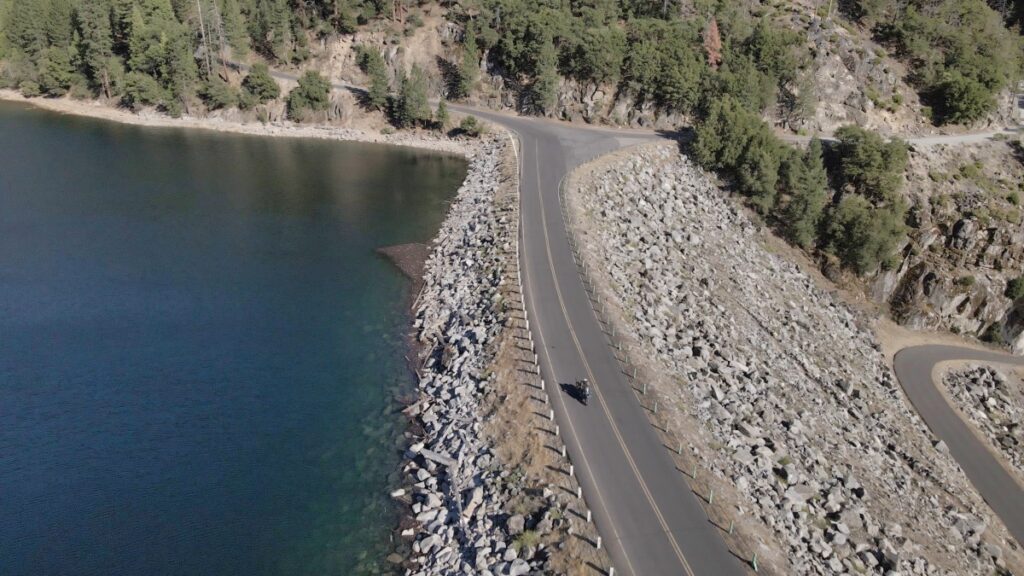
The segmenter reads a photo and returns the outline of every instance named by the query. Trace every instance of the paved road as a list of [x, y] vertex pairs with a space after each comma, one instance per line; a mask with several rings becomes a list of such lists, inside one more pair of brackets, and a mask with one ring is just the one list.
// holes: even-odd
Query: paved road
[[[747, 566], [730, 552], [649, 423], [647, 415], [620, 368], [579, 277], [560, 210], [558, 188], [569, 170], [595, 157], [629, 145], [663, 137], [654, 131], [604, 129], [523, 117], [451, 104], [453, 110], [470, 113], [507, 127], [519, 136], [521, 177], [521, 264], [529, 314], [538, 344], [543, 378], [550, 383], [567, 383], [588, 377], [595, 395], [589, 406], [583, 406], [553, 385], [552, 403], [590, 506], [619, 573], [639, 576], [744, 574]], [[911, 401], [936, 436], [942, 439], [980, 493], [1018, 541], [1024, 545], [1024, 492], [1010, 474], [948, 404], [930, 379], [934, 364], [949, 360], [972, 360], [1024, 364], [1024, 359], [964, 348], [945, 346], [924, 346], [902, 349], [894, 359], [895, 372]], [[984, 142], [1005, 129], [974, 133], [906, 138], [909, 143], [922, 146]], [[332, 87], [362, 94], [362, 87], [336, 82]], [[273, 77], [295, 81], [296, 75], [273, 71]], [[786, 136], [786, 140], [799, 141], [807, 138]]]
[[949, 404], [937, 388], [932, 379], [933, 367], [940, 362], [962, 360], [1010, 364], [1024, 366], [1024, 358], [962, 347], [930, 345], [906, 348], [897, 353], [894, 359], [894, 366], [897, 377], [914, 406], [936, 437], [943, 441], [977, 490], [1006, 526], [1018, 543], [1024, 544], [1024, 489], [991, 452], [987, 441], [975, 435], [969, 426]]
[[[521, 166], [521, 263], [529, 317], [541, 360], [542, 376], [547, 383], [567, 383], [589, 378], [594, 396], [586, 407], [552, 385], [552, 404], [588, 502], [618, 573], [641, 576], [744, 574], [744, 565], [727, 548], [717, 529], [709, 520], [650, 423], [648, 417], [618, 364], [603, 330], [593, 312], [569, 246], [558, 197], [559, 184], [570, 169], [588, 159], [628, 145], [655, 139], [651, 134], [577, 128], [472, 109], [472, 113], [507, 127], [518, 135]], [[453, 104], [455, 110], [471, 111]]]
[[[950, 135], [902, 136], [900, 137], [912, 145], [924, 147], [939, 145], [954, 145], [983, 143], [1001, 134], [1008, 137], [1022, 133], [1022, 129], [998, 128]], [[544, 119], [537, 119], [534, 121], [552, 126], [564, 128], [564, 132], [573, 132], [579, 130], [590, 130], [607, 133], [657, 135], [657, 131], [646, 129], [625, 129], [619, 130], [603, 127], [593, 127], [583, 124]], [[449, 105], [453, 108], [501, 123], [519, 117], [511, 114], [464, 106]], [[331, 85], [333, 89], [361, 94], [365, 94], [365, 88], [348, 83], [335, 81]], [[804, 136], [780, 133], [779, 137], [785, 141], [804, 145], [810, 140], [810, 136]], [[273, 78], [294, 82], [298, 80], [298, 74], [274, 70], [269, 72]], [[250, 66], [240, 63], [225, 61], [225, 64], [237, 70], [247, 71]], [[828, 141], [835, 140], [829, 133], [818, 136], [823, 140]]]

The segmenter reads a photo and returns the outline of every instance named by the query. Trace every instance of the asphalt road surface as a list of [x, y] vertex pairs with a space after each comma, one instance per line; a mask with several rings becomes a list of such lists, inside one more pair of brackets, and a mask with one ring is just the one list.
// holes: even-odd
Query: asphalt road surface
[[[582, 128], [569, 125], [467, 109], [452, 104], [452, 109], [469, 112], [510, 129], [518, 136], [521, 173], [521, 226], [520, 255], [530, 326], [539, 349], [542, 376], [552, 391], [552, 405], [586, 497], [618, 574], [643, 576], [674, 575], [722, 575], [746, 573], [745, 564], [726, 547], [717, 527], [712, 524], [649, 421], [648, 414], [631, 387], [592, 308], [571, 251], [559, 203], [559, 186], [568, 171], [586, 160], [628, 145], [658, 139], [652, 133]], [[586, 407], [556, 384], [572, 383], [586, 377], [590, 382], [593, 396]]]
[[1024, 366], [1024, 358], [998, 353], [953, 346], [928, 345], [906, 348], [897, 353], [894, 359], [894, 367], [898, 380], [918, 412], [935, 435], [946, 444], [951, 454], [957, 461], [979, 493], [998, 516], [1018, 543], [1024, 544], [1024, 489], [993, 454], [987, 440], [979, 437], [949, 404], [937, 388], [932, 376], [934, 366], [941, 362], [960, 360], [1009, 364]]
[[[570, 170], [595, 157], [630, 145], [662, 138], [663, 134], [645, 130], [613, 130], [535, 119], [451, 104], [453, 110], [470, 113], [506, 127], [517, 135], [521, 177], [521, 223], [520, 256], [528, 311], [539, 354], [543, 379], [551, 384], [552, 404], [590, 507], [618, 573], [635, 576], [744, 574], [750, 566], [729, 550], [652, 427], [643, 406], [622, 371], [602, 324], [598, 321], [572, 255], [558, 197], [561, 182]], [[1020, 485], [994, 456], [985, 440], [979, 438], [948, 404], [932, 380], [932, 370], [936, 363], [951, 360], [971, 360], [1024, 365], [1024, 358], [951, 346], [920, 346], [901, 350], [893, 360], [896, 375], [911, 401], [934, 434], [943, 441], [982, 496], [1020, 544], [1024, 544], [1024, 493]], [[960, 144], [984, 141], [1005, 129], [964, 134], [907, 138], [908, 142], [919, 145]], [[559, 387], [584, 378], [590, 381], [593, 397], [586, 407]], [[362, 87], [334, 82], [334, 89], [363, 93]], [[272, 71], [274, 78], [296, 80], [296, 75]]]

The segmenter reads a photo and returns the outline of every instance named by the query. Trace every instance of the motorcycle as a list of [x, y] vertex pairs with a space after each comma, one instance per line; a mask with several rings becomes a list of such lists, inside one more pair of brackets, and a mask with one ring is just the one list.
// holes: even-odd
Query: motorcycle
[[591, 394], [589, 383], [586, 378], [582, 380], [577, 382], [577, 392], [579, 399], [582, 404], [587, 405]]

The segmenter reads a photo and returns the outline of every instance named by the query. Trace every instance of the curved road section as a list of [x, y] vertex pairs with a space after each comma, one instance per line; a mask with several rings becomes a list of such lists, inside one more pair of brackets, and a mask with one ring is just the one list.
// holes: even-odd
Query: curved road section
[[[472, 113], [507, 127], [518, 135], [521, 177], [521, 223], [520, 258], [531, 330], [538, 345], [543, 379], [552, 385], [552, 404], [587, 499], [618, 574], [642, 576], [745, 574], [744, 564], [731, 553], [675, 465], [630, 386], [595, 315], [575, 263], [560, 208], [559, 186], [571, 168], [594, 156], [654, 138], [651, 134], [591, 129], [484, 112], [473, 109]], [[556, 384], [569, 383], [588, 377], [594, 395], [586, 407], [562, 392]]]
[[893, 362], [897, 378], [916, 409], [936, 437], [942, 440], [980, 494], [1001, 520], [1018, 543], [1024, 544], [1024, 489], [991, 452], [987, 442], [980, 438], [949, 404], [938, 388], [932, 377], [934, 367], [941, 362], [964, 360], [993, 363], [1024, 365], [1024, 359], [1003, 354], [952, 346], [929, 345], [906, 348], [897, 353]]

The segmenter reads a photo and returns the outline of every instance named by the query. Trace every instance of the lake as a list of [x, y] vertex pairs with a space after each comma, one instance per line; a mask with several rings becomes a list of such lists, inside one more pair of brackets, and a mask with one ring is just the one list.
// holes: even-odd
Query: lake
[[432, 239], [466, 171], [465, 160], [448, 155], [368, 144], [230, 135], [201, 131], [144, 128], [60, 115], [0, 102], [0, 574], [151, 575], [347, 575], [380, 571], [398, 513], [386, 493], [397, 481], [402, 420], [392, 400], [397, 392], [415, 387], [404, 361], [410, 282], [374, 251], [381, 246]]

